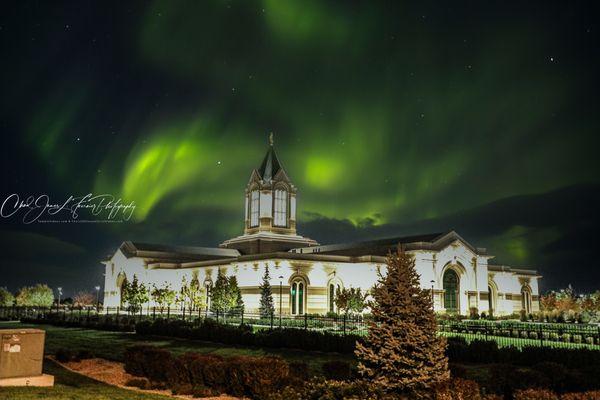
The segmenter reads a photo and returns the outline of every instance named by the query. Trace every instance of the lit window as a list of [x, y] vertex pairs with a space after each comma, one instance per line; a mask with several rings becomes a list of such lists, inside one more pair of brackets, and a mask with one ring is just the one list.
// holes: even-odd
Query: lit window
[[459, 305], [458, 304], [459, 278], [455, 271], [449, 268], [444, 274], [443, 279], [444, 299], [444, 305], [447, 312], [458, 312]]
[[304, 282], [302, 279], [297, 279], [292, 282], [290, 295], [291, 297], [291, 315], [300, 315], [304, 314], [305, 287]]
[[287, 192], [284, 190], [275, 190], [274, 209], [274, 225], [283, 227], [287, 226]]
[[258, 226], [259, 222], [259, 190], [255, 190], [251, 192], [250, 213], [250, 227], [254, 227]]
[[528, 314], [530, 314], [532, 309], [532, 303], [531, 292], [528, 287], [523, 287], [521, 291], [522, 306], [522, 310], [523, 310]]
[[335, 303], [336, 298], [339, 294], [341, 290], [341, 287], [339, 283], [330, 282], [329, 287], [329, 311], [332, 312], [337, 312], [337, 307]]

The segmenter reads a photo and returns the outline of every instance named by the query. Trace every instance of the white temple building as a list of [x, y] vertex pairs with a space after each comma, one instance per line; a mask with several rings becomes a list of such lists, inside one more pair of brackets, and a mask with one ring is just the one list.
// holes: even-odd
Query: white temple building
[[492, 257], [485, 249], [473, 246], [453, 231], [341, 244], [319, 245], [315, 240], [299, 235], [296, 230], [297, 189], [292, 183], [276, 154], [271, 140], [266, 156], [258, 169], [253, 170], [245, 191], [245, 218], [243, 235], [225, 241], [218, 248], [171, 246], [125, 241], [106, 262], [104, 301], [105, 306], [114, 307], [121, 305], [121, 285], [125, 277], [131, 282], [134, 275], [149, 287], [169, 283], [173, 289], [179, 290], [184, 276], [189, 283], [195, 277], [209, 290], [219, 273], [237, 276], [246, 312], [256, 312], [259, 306], [260, 286], [267, 265], [269, 269], [276, 313], [297, 315], [332, 312], [336, 311], [334, 300], [336, 291], [344, 287], [358, 287], [368, 292], [378, 279], [377, 270], [385, 271], [386, 255], [400, 244], [414, 256], [422, 287], [432, 291], [436, 311], [468, 315], [472, 307], [487, 314], [502, 315], [523, 311], [531, 313], [539, 310], [538, 282], [541, 277], [535, 270], [490, 264]]

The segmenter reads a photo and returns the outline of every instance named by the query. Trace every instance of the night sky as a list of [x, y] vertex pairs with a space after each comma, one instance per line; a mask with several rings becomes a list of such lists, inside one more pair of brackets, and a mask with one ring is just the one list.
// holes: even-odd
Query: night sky
[[267, 150], [269, 132], [274, 132], [276, 150], [298, 191], [299, 233], [326, 243], [455, 230], [467, 240], [497, 256], [492, 263], [534, 267], [541, 272], [543, 291], [572, 284], [579, 292], [599, 288], [600, 268], [597, 253], [600, 124], [599, 101], [600, 41], [597, 9], [589, 2], [451, 2], [249, 1], [215, 1], [73, 2], [19, 1], [4, 3], [0, 15], [0, 62], [1, 202], [14, 192], [21, 197], [45, 195], [58, 202], [72, 196], [106, 193], [137, 204], [132, 220], [121, 223], [23, 223], [20, 217], [0, 218], [0, 285], [12, 289], [38, 282], [63, 287], [67, 295], [92, 288], [103, 281], [102, 261], [125, 240], [185, 245], [212, 246], [243, 231], [243, 188]]

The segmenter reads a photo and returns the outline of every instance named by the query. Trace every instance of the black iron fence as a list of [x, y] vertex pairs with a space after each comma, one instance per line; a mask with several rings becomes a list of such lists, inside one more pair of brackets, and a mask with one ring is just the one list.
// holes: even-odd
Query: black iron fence
[[65, 325], [97, 326], [102, 325], [111, 327], [115, 330], [127, 330], [134, 331], [136, 322], [160, 319], [188, 321], [205, 318], [210, 318], [222, 323], [235, 325], [244, 324], [249, 325], [256, 329], [291, 328], [317, 330], [323, 330], [343, 335], [348, 334], [365, 335], [368, 330], [367, 320], [361, 315], [336, 315], [326, 316], [315, 314], [294, 315], [273, 313], [266, 315], [234, 309], [226, 312], [213, 311], [205, 309], [144, 307], [133, 312], [129, 309], [118, 307], [76, 307], [56, 306], [51, 308], [37, 307], [0, 307], [0, 320], [26, 320], [38, 322], [61, 323]]
[[457, 321], [439, 320], [438, 329], [441, 335], [448, 337], [458, 336], [464, 338], [468, 341], [477, 340], [495, 340], [499, 346], [540, 346], [570, 348], [587, 348], [600, 350], [600, 324], [535, 323], [537, 322], [502, 321], [470, 320]]
[[[275, 314], [265, 315], [237, 310], [231, 310], [225, 313], [214, 312], [206, 309], [174, 308], [145, 307], [134, 312], [118, 307], [61, 307], [48, 308], [34, 307], [0, 307], [0, 320], [22, 320], [34, 322], [43, 322], [73, 326], [80, 326], [129, 331], [134, 331], [136, 322], [160, 319], [188, 321], [205, 318], [211, 318], [223, 323], [235, 325], [240, 324], [250, 325], [255, 329], [291, 328], [326, 331], [343, 335], [349, 334], [364, 335], [368, 333], [369, 316], [355, 315], [327, 315], [305, 314], [296, 316]], [[572, 348], [587, 348], [600, 350], [600, 324], [540, 323], [511, 321], [465, 320], [459, 321], [440, 319], [438, 323], [439, 334], [448, 337], [461, 337], [468, 341], [477, 340], [492, 340], [497, 342], [499, 346], [538, 346]]]

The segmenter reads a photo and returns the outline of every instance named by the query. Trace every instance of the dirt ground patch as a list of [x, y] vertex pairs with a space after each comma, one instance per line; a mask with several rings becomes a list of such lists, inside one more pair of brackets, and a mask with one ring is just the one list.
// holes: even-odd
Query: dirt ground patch
[[[72, 361], [64, 363], [59, 362], [52, 356], [48, 356], [52, 361], [71, 371], [110, 385], [129, 390], [145, 393], [150, 393], [182, 399], [194, 399], [194, 397], [187, 395], [173, 395], [170, 390], [143, 390], [137, 387], [125, 386], [130, 379], [140, 378], [127, 373], [124, 369], [123, 363], [98, 358], [86, 359], [78, 361]], [[224, 395], [216, 397], [208, 397], [202, 399], [209, 400], [239, 400], [239, 398]]]

